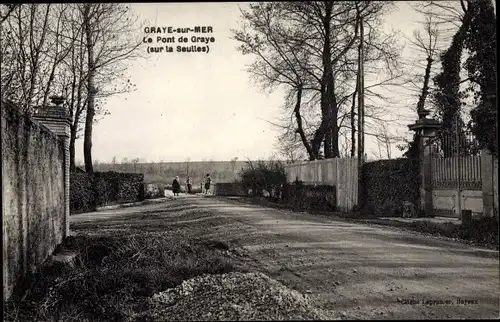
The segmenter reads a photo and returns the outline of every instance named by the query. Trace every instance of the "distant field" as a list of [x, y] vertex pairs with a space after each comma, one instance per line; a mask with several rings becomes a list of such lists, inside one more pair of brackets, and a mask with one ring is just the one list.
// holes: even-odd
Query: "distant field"
[[238, 161], [234, 162], [226, 161], [209, 161], [201, 162], [185, 162], [141, 163], [121, 163], [111, 164], [101, 163], [94, 165], [94, 171], [111, 171], [133, 173], [144, 173], [144, 178], [146, 183], [166, 184], [171, 184], [175, 176], [179, 176], [181, 182], [185, 182], [188, 172], [194, 186], [196, 186], [203, 182], [206, 174], [210, 173], [213, 182], [233, 182], [239, 178], [238, 174], [242, 168], [246, 166], [246, 161]]

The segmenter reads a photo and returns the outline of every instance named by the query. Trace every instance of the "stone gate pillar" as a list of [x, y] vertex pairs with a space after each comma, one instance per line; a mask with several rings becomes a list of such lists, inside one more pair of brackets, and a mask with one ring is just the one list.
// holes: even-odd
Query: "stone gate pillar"
[[49, 129], [59, 137], [64, 147], [64, 159], [63, 163], [64, 175], [64, 184], [65, 214], [63, 234], [63, 238], [69, 236], [70, 195], [69, 193], [70, 185], [70, 157], [69, 152], [70, 130], [71, 118], [67, 109], [62, 104], [65, 100], [61, 97], [52, 96], [51, 99], [54, 106], [49, 106], [39, 109], [34, 113], [33, 118], [40, 123]]
[[433, 212], [432, 191], [431, 151], [431, 146], [428, 144], [430, 139], [436, 136], [437, 130], [441, 126], [440, 122], [426, 117], [430, 112], [426, 110], [418, 110], [419, 118], [415, 123], [408, 126], [410, 130], [415, 131], [418, 139], [421, 183], [420, 186], [420, 198], [418, 208], [426, 214], [430, 214]]
[[[494, 200], [495, 202], [494, 189], [496, 185], [494, 181], [495, 176], [499, 174], [494, 174], [494, 158], [490, 151], [484, 148], [481, 152], [481, 181], [482, 185], [483, 207], [483, 212], [484, 216], [490, 217], [495, 214], [495, 207]], [[498, 196], [495, 197], [498, 198]]]

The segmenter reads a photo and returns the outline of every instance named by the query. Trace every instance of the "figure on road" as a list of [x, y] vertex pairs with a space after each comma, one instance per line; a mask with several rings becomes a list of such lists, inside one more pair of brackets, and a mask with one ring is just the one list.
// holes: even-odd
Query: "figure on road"
[[187, 194], [191, 194], [192, 192], [192, 183], [190, 177], [187, 177], [186, 183], [187, 187]]
[[178, 197], [180, 190], [180, 185], [179, 178], [177, 175], [176, 177], [173, 181], [172, 185], [172, 189], [175, 197], [177, 195]]
[[211, 181], [210, 174], [208, 174], [206, 175], [205, 184], [205, 194], [208, 194], [208, 192], [210, 188], [211, 185]]

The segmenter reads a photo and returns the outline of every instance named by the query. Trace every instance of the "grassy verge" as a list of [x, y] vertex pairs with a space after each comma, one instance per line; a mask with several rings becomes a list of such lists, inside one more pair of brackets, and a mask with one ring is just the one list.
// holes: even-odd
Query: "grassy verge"
[[[357, 213], [327, 212], [323, 211], [307, 210], [307, 212], [311, 214], [343, 221], [367, 224], [376, 224], [404, 229], [434, 236], [449, 238], [459, 242], [491, 249], [499, 250], [499, 223], [497, 218], [488, 218], [474, 219], [471, 225], [467, 227], [450, 223], [436, 223], [428, 221], [402, 222], [401, 221], [380, 219], [374, 216], [367, 216], [363, 214]], [[243, 203], [252, 204], [273, 208], [291, 210], [289, 206], [285, 204], [273, 202], [264, 199], [242, 198], [235, 199], [236, 200]], [[294, 211], [302, 211], [298, 209], [291, 209]]]
[[219, 274], [236, 270], [235, 265], [226, 253], [228, 245], [218, 242], [204, 242], [200, 240], [190, 240], [170, 230], [168, 233], [150, 232], [133, 233], [127, 232], [108, 234], [104, 236], [81, 235], [67, 238], [63, 245], [64, 249], [71, 250], [77, 254], [75, 267], [51, 265], [43, 267], [33, 275], [29, 277], [20, 289], [28, 290], [23, 296], [15, 295], [4, 306], [4, 321], [126, 321], [129, 316], [147, 309], [147, 298], [156, 293], [181, 284], [183, 280], [204, 274]]
[[370, 223], [375, 223], [388, 226], [392, 226], [435, 236], [439, 236], [451, 239], [474, 246], [484, 247], [499, 250], [499, 243], [498, 220], [494, 218], [481, 218], [479, 219], [474, 219], [470, 226], [458, 225], [451, 223], [438, 223], [426, 221], [402, 222], [391, 220], [371, 220], [366, 222]]

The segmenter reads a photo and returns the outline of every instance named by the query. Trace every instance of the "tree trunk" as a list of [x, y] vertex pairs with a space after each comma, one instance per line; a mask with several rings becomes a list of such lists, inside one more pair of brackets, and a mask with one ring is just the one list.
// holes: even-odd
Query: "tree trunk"
[[364, 64], [364, 41], [363, 18], [359, 16], [359, 10], [358, 13], [360, 37], [360, 41], [358, 49], [358, 78], [357, 76], [358, 84], [358, 170], [358, 207], [363, 210], [365, 197], [364, 194], [365, 192], [363, 182], [364, 139]]
[[423, 87], [422, 86], [422, 91], [417, 104], [417, 110], [419, 111], [424, 109], [425, 105], [425, 101], [428, 95], [429, 87], [429, 82], [432, 64], [433, 60], [431, 56], [427, 56], [427, 63], [425, 71]]
[[84, 159], [86, 172], [91, 173], [93, 172], [92, 156], [91, 152], [92, 146], [92, 131], [95, 112], [95, 96], [94, 75], [95, 77], [94, 46], [92, 40], [92, 34], [89, 13], [91, 4], [85, 4], [84, 25], [86, 36], [88, 60], [88, 74], [87, 83], [88, 91], [87, 98], [88, 100], [84, 136]]
[[356, 82], [356, 86], [353, 95], [350, 114], [351, 118], [350, 122], [351, 124], [351, 151], [350, 156], [355, 158], [356, 154], [356, 127], [355, 116], [357, 113], [355, 112], [356, 104], [356, 95], [358, 90], [359, 84], [359, 70], [358, 70]]
[[311, 142], [312, 154], [316, 160], [319, 156], [319, 151], [321, 144], [325, 138], [325, 134], [327, 125], [326, 106], [324, 103], [324, 94], [326, 87], [326, 85], [322, 78], [321, 89], [320, 88], [321, 93], [321, 111], [322, 117], [320, 125], [316, 130], [312, 139]]
[[320, 126], [315, 132], [314, 136], [311, 142], [313, 152], [317, 159], [319, 155], [319, 151], [322, 141], [324, 144], [324, 154], [325, 158], [333, 158], [332, 141], [332, 104], [331, 100], [333, 96], [333, 71], [331, 58], [330, 26], [333, 4], [331, 1], [325, 1], [325, 15], [323, 19], [323, 25], [325, 32], [325, 37], [323, 45], [322, 57], [323, 71], [321, 82], [321, 113], [322, 117]]
[[330, 118], [331, 122], [331, 126], [329, 127], [331, 130], [331, 156], [332, 158], [336, 158], [340, 156], [338, 137], [339, 139], [339, 128], [337, 123], [338, 113], [338, 109], [336, 97], [335, 93], [332, 90], [331, 103]]
[[364, 157], [364, 65], [364, 38], [363, 21], [361, 17], [359, 26], [360, 30], [360, 42], [358, 50], [358, 161], [360, 164]]
[[[356, 119], [355, 121], [356, 96], [360, 90], [362, 66], [361, 65], [362, 61], [360, 60], [362, 53], [362, 47], [361, 43], [364, 41], [363, 37], [362, 24], [359, 7], [360, 6], [356, 5], [357, 15], [356, 28], [355, 32], [356, 36], [361, 30], [360, 40], [360, 44], [358, 48], [358, 68], [356, 76], [356, 81], [355, 90], [353, 94], [351, 109], [351, 157], [356, 157]], [[360, 112], [362, 101], [358, 95], [358, 111], [357, 115], [358, 119], [358, 157], [359, 159], [359, 151], [361, 147], [360, 137], [360, 131], [362, 130], [359, 126], [361, 124], [360, 119]], [[360, 176], [358, 179], [358, 184], [362, 184]], [[361, 93], [358, 94], [361, 95]]]
[[297, 90], [297, 99], [294, 111], [297, 123], [297, 127], [296, 131], [300, 136], [303, 144], [306, 149], [307, 152], [310, 160], [314, 160], [316, 159], [316, 155], [315, 155], [310, 143], [308, 141], [303, 129], [302, 119], [300, 111], [302, 94], [302, 85], [299, 85], [299, 87]]
[[324, 142], [324, 154], [326, 159], [335, 157], [333, 149], [333, 123], [336, 122], [336, 117], [334, 121], [332, 113], [334, 108], [332, 100], [334, 99], [334, 89], [333, 70], [331, 62], [330, 22], [332, 13], [333, 2], [329, 1], [325, 1], [325, 17], [324, 22], [325, 34], [325, 38], [322, 58], [324, 71], [324, 75], [323, 80], [326, 84], [326, 90], [323, 94], [322, 104], [324, 104], [322, 110], [326, 119], [326, 124]]

